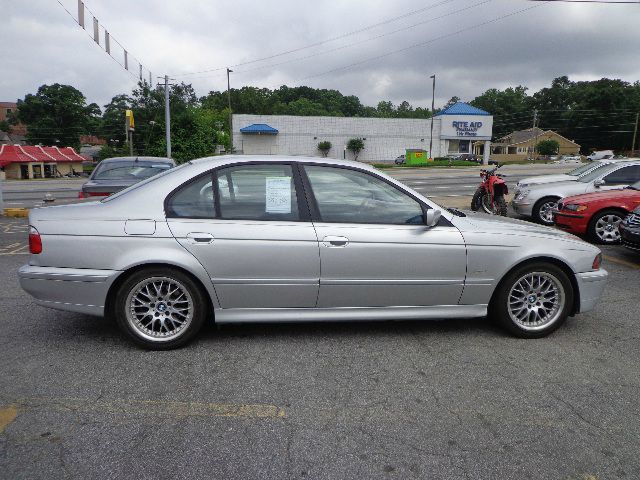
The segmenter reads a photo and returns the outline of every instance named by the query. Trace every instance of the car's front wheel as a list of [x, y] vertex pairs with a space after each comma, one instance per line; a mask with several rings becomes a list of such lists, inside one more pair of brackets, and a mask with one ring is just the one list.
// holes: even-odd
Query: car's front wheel
[[532, 213], [535, 220], [545, 225], [550, 226], [554, 224], [553, 211], [559, 199], [556, 197], [545, 197], [537, 202], [534, 206]]
[[622, 221], [626, 214], [619, 212], [621, 211], [609, 209], [596, 214], [593, 217], [589, 223], [588, 229], [588, 233], [592, 240], [601, 244], [615, 244], [620, 242], [619, 224]]
[[116, 320], [120, 328], [137, 344], [149, 349], [164, 350], [180, 347], [190, 341], [202, 327], [208, 311], [208, 302], [198, 285], [186, 274], [178, 270], [167, 267], [167, 268], [151, 268], [139, 271], [127, 278], [119, 288], [115, 297], [114, 311]]
[[490, 315], [514, 335], [524, 338], [537, 338], [545, 336], [552, 332], [565, 322], [571, 311], [574, 299], [574, 292], [570, 281], [566, 273], [555, 265], [544, 262], [529, 263], [514, 270], [500, 283], [490, 306]]

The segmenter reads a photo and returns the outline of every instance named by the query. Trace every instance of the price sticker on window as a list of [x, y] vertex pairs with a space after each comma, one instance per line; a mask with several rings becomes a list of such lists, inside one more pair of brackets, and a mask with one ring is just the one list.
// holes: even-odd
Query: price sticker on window
[[266, 177], [266, 190], [265, 209], [266, 213], [291, 213], [291, 177]]

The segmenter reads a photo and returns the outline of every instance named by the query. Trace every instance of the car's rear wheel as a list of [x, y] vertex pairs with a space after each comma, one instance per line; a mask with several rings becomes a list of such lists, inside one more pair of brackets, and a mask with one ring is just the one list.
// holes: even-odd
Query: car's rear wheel
[[545, 225], [552, 226], [554, 223], [552, 212], [555, 206], [559, 199], [556, 197], [546, 197], [539, 200], [534, 206], [532, 213], [535, 220]]
[[600, 244], [615, 244], [619, 243], [621, 239], [619, 229], [619, 225], [625, 215], [621, 211], [609, 209], [595, 214], [589, 223], [588, 229], [588, 233], [591, 239]]
[[146, 348], [156, 350], [165, 350], [179, 347], [187, 343], [198, 333], [206, 318], [208, 302], [198, 285], [186, 274], [178, 270], [170, 268], [149, 268], [135, 273], [125, 280], [115, 296], [115, 318], [121, 329], [136, 343]]
[[569, 316], [573, 304], [574, 294], [571, 283], [566, 273], [555, 265], [544, 262], [538, 262], [525, 265], [513, 271], [500, 283], [490, 306], [490, 315], [500, 322], [510, 333], [523, 338], [537, 338], [545, 336], [557, 329]]

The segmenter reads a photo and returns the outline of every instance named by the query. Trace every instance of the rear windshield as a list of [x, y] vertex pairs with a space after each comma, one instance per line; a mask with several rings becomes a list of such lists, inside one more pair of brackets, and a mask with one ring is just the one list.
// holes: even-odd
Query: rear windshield
[[577, 176], [579, 176], [588, 171], [594, 168], [604, 165], [600, 162], [590, 162], [592, 163], [587, 163], [575, 169], [568, 173], [568, 175]]
[[92, 178], [95, 180], [106, 180], [111, 179], [128, 180], [132, 180], [136, 181], [151, 177], [171, 168], [171, 164], [155, 163], [144, 163], [132, 161], [130, 162], [118, 162], [102, 163], [97, 166]]
[[165, 169], [158, 174], [147, 178], [124, 189], [119, 191], [114, 194], [104, 198], [101, 202], [104, 203], [111, 201], [124, 195], [147, 184], [165, 176], [174, 173], [187, 166], [192, 164], [190, 162], [186, 162], [182, 164], [177, 166], [170, 169]]
[[577, 180], [581, 182], [588, 183], [594, 180], [604, 174], [612, 168], [616, 166], [613, 164], [603, 164], [592, 171], [584, 175]]

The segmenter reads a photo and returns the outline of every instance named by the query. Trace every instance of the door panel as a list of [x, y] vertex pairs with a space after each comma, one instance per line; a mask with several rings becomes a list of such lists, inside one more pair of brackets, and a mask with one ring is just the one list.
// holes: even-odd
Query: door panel
[[[212, 279], [222, 308], [297, 308], [315, 307], [317, 298], [320, 268], [317, 237], [311, 222], [281, 222], [214, 220], [168, 219], [171, 230], [180, 244], [194, 255], [206, 269]], [[211, 243], [193, 241], [193, 233], [203, 233], [213, 236]]]
[[168, 222], [172, 232], [180, 244], [194, 255], [206, 269], [214, 284], [221, 308], [315, 308], [318, 293], [320, 267], [318, 240], [312, 223], [308, 218], [308, 208], [299, 192], [302, 188], [292, 164], [267, 163], [242, 163], [222, 168], [194, 180], [174, 192], [167, 201]]
[[372, 173], [350, 168], [315, 165], [305, 165], [304, 170], [312, 198], [311, 204], [317, 207], [314, 223], [320, 244], [321, 273], [318, 308], [458, 305], [466, 274], [466, 251], [463, 237], [455, 227], [443, 225], [429, 228], [424, 223], [422, 205], [406, 192]]
[[349, 242], [343, 247], [328, 246], [325, 242], [320, 242], [321, 274], [318, 307], [369, 307], [404, 306], [457, 305], [463, 288], [466, 270], [466, 252], [462, 234], [454, 227], [435, 227], [430, 229], [425, 226], [338, 224], [315, 223], [319, 239], [329, 236], [345, 237]]

